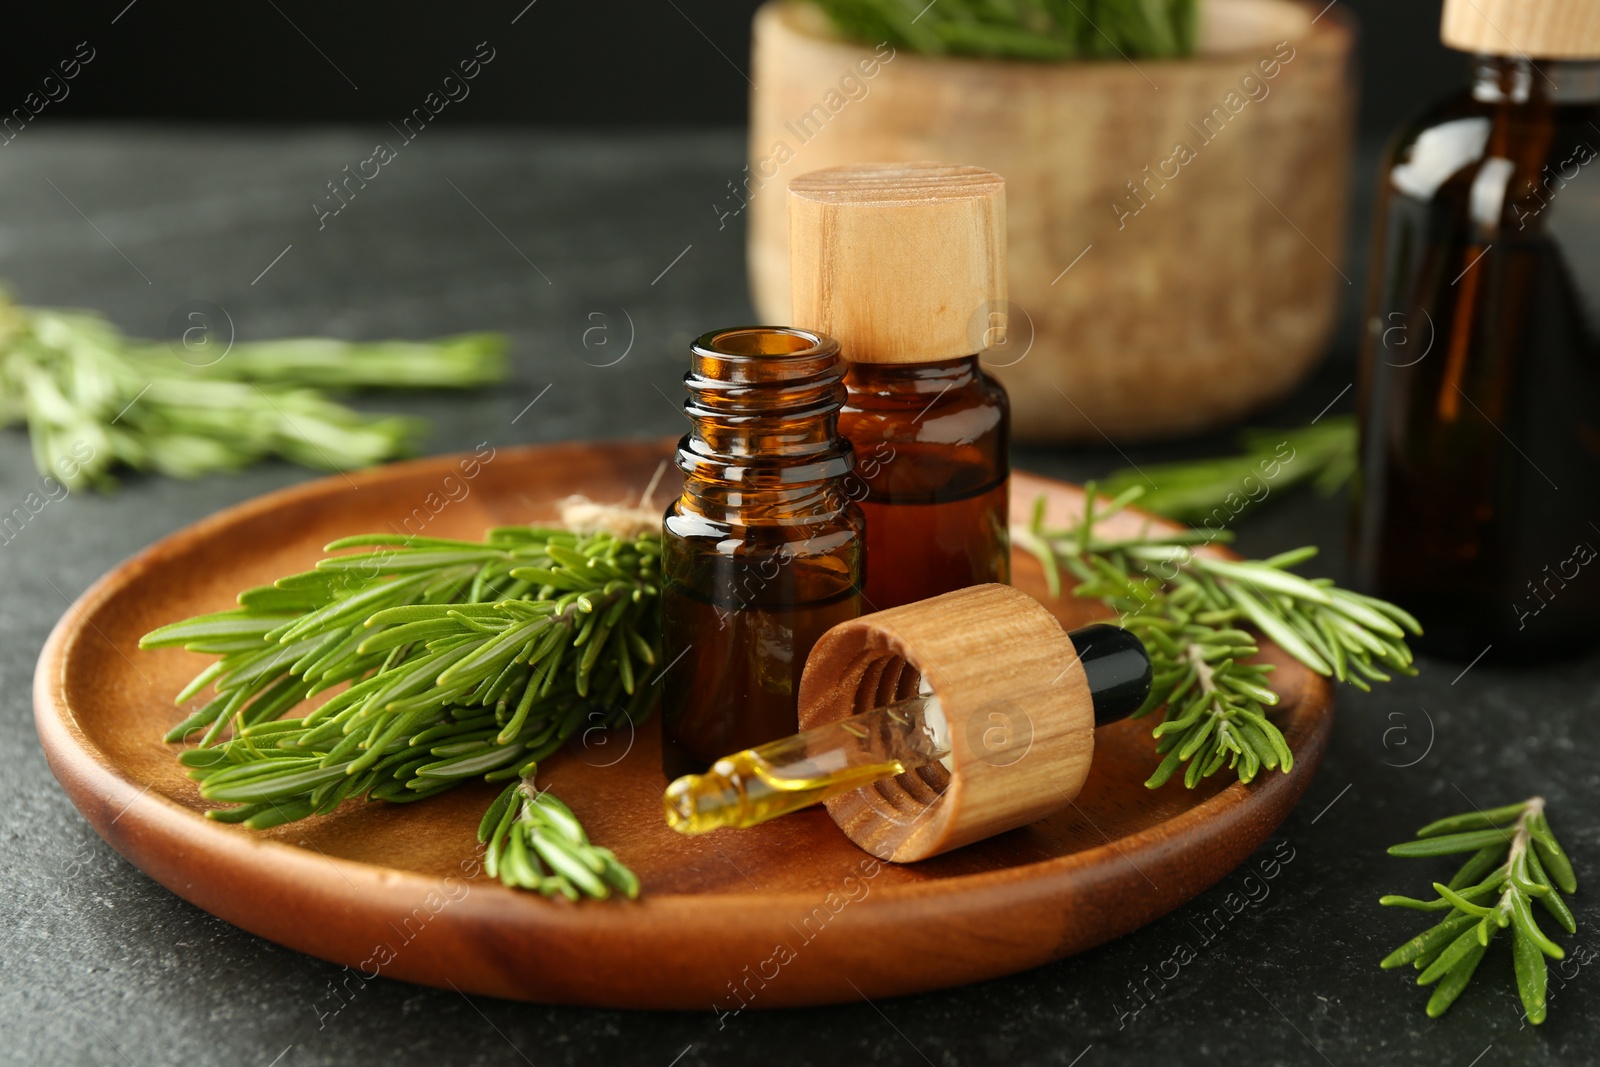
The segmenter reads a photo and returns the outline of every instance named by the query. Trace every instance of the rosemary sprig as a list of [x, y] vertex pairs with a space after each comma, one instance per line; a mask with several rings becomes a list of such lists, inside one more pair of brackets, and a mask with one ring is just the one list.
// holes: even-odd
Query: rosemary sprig
[[1439, 820], [1419, 829], [1416, 839], [1388, 848], [1390, 855], [1417, 857], [1473, 853], [1448, 883], [1432, 883], [1437, 897], [1428, 901], [1394, 894], [1379, 898], [1382, 905], [1446, 913], [1443, 920], [1399, 947], [1380, 963], [1387, 970], [1410, 962], [1419, 972], [1418, 985], [1438, 984], [1425, 1009], [1431, 1018], [1443, 1014], [1466, 987], [1496, 933], [1509, 926], [1517, 988], [1529, 1021], [1537, 1025], [1546, 1019], [1547, 957], [1561, 960], [1565, 951], [1542, 931], [1532, 913], [1534, 900], [1568, 933], [1576, 933], [1576, 920], [1562, 895], [1576, 892], [1576, 879], [1570, 862], [1552, 832], [1545, 811], [1545, 801], [1537, 796], [1519, 803]]
[[1271, 665], [1245, 662], [1260, 650], [1247, 625], [1261, 632], [1313, 671], [1369, 690], [1371, 681], [1389, 681], [1388, 671], [1415, 674], [1406, 635], [1420, 633], [1418, 622], [1393, 604], [1338, 588], [1327, 578], [1304, 579], [1292, 569], [1317, 554], [1310, 546], [1256, 561], [1227, 560], [1197, 553], [1194, 549], [1229, 535], [1195, 528], [1160, 534], [1148, 528], [1126, 539], [1101, 537], [1096, 526], [1141, 498], [1143, 487], [1132, 487], [1107, 502], [1100, 499], [1094, 482], [1085, 486], [1085, 515], [1077, 525], [1057, 531], [1044, 528], [1044, 497], [1037, 500], [1030, 527], [1012, 531], [1017, 542], [1041, 560], [1051, 595], [1060, 595], [1062, 567], [1078, 579], [1074, 594], [1099, 599], [1119, 614], [1119, 623], [1143, 639], [1153, 664], [1153, 690], [1136, 717], [1163, 707], [1163, 720], [1152, 730], [1164, 759], [1145, 785], [1159, 788], [1186, 762], [1183, 780], [1191, 788], [1226, 765], [1247, 783], [1262, 769], [1289, 771], [1293, 756], [1283, 736], [1265, 711], [1279, 700], [1266, 683]]
[[[645, 677], [659, 659], [658, 583], [660, 542], [655, 535], [501, 526], [480, 542], [370, 534], [334, 541], [326, 551], [367, 550], [325, 557], [314, 569], [239, 594], [239, 608], [184, 620], [147, 634], [140, 647], [178, 647], [220, 657], [179, 693], [179, 704], [209, 688], [213, 695], [167, 734], [169, 742], [197, 737], [198, 745], [180, 755], [207, 800], [236, 806], [207, 812], [209, 817], [262, 829], [332, 810], [351, 797], [401, 802], [423, 799], [472, 778], [524, 779], [583, 724], [634, 722], [650, 708]], [[343, 689], [310, 712], [284, 717], [311, 697], [342, 684]]]
[[[313, 337], [289, 338], [232, 344], [224, 358], [187, 368], [204, 380], [291, 384], [340, 392], [393, 388], [471, 388], [503, 382], [507, 372], [505, 335], [480, 331], [420, 342], [395, 340], [359, 342]], [[167, 343], [130, 342], [128, 355], [143, 361], [169, 361], [174, 357]]]
[[575, 901], [585, 895], [604, 900], [614, 889], [630, 899], [637, 898], [640, 887], [637, 877], [607, 849], [592, 845], [578, 820], [564, 803], [533, 786], [530, 776], [509, 784], [487, 811], [478, 829], [478, 840], [486, 844], [485, 867], [491, 877], [499, 877], [505, 885], [538, 891], [547, 897], [559, 894]]
[[1188, 523], [1230, 522], [1276, 495], [1308, 483], [1323, 497], [1333, 496], [1348, 483], [1356, 467], [1356, 423], [1353, 416], [1329, 416], [1317, 424], [1290, 430], [1248, 429], [1240, 433], [1241, 454], [1113, 471], [1102, 484], [1103, 491], [1113, 497], [1136, 485], [1155, 484], [1140, 500], [1140, 506], [1163, 516]]
[[955, 54], [1030, 60], [1099, 59], [1184, 56], [1195, 50], [1197, 0], [943, 0], [933, 5], [921, 0], [814, 0], [842, 34], [867, 44], [887, 43], [927, 55]]
[[467, 388], [503, 380], [506, 373], [505, 338], [496, 334], [473, 334], [431, 342], [382, 342], [366, 344], [312, 338], [236, 344], [214, 363], [198, 368], [178, 359], [166, 345], [128, 339], [107, 321], [93, 313], [24, 308], [0, 296], [0, 427], [26, 422], [39, 474], [58, 479], [69, 489], [112, 488], [117, 465], [182, 477], [234, 470], [275, 455], [317, 469], [343, 469], [368, 465], [409, 452], [424, 425], [416, 419], [361, 413], [334, 401], [319, 390], [401, 386]]

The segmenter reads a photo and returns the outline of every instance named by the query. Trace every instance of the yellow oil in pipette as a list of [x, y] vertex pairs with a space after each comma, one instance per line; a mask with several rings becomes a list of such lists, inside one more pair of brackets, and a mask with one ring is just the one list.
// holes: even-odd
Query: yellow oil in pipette
[[667, 823], [683, 834], [699, 834], [726, 827], [749, 827], [936, 761], [948, 754], [937, 697], [920, 695], [719, 759], [706, 774], [681, 776], [669, 785], [663, 798]]

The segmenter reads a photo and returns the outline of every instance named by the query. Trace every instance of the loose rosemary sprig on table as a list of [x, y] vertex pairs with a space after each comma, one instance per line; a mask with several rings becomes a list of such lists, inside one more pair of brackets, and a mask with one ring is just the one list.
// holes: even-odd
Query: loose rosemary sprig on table
[[1291, 570], [1317, 553], [1311, 546], [1257, 561], [1230, 560], [1196, 552], [1196, 548], [1229, 536], [1195, 528], [1164, 533], [1147, 528], [1132, 537], [1103, 537], [1097, 526], [1142, 497], [1142, 487], [1132, 487], [1107, 502], [1099, 498], [1094, 482], [1085, 485], [1085, 514], [1077, 525], [1056, 531], [1044, 527], [1044, 497], [1037, 500], [1030, 527], [1012, 530], [1015, 541], [1042, 561], [1051, 595], [1060, 595], [1062, 567], [1079, 579], [1074, 594], [1101, 600], [1119, 615], [1118, 622], [1143, 639], [1153, 664], [1153, 690], [1136, 717], [1163, 707], [1163, 719], [1153, 730], [1163, 761], [1145, 785], [1159, 788], [1186, 762], [1183, 780], [1191, 788], [1226, 765], [1247, 783], [1263, 768], [1290, 770], [1293, 757], [1284, 737], [1265, 711], [1279, 699], [1266, 683], [1271, 665], [1243, 662], [1259, 651], [1255, 636], [1242, 626], [1253, 626], [1314, 672], [1367, 689], [1370, 681], [1389, 681], [1388, 671], [1415, 674], [1406, 635], [1420, 633], [1419, 624], [1393, 604], [1338, 588], [1327, 578], [1305, 579]]
[[1113, 497], [1134, 486], [1154, 484], [1139, 501], [1142, 508], [1178, 521], [1200, 524], [1209, 519], [1224, 524], [1296, 487], [1309, 484], [1323, 497], [1333, 496], [1348, 483], [1356, 468], [1356, 423], [1353, 416], [1329, 416], [1317, 424], [1295, 429], [1247, 429], [1240, 433], [1241, 454], [1116, 470], [1101, 483], [1102, 491]]
[[202, 366], [190, 365], [165, 344], [127, 339], [111, 323], [93, 313], [24, 308], [0, 296], [0, 427], [25, 422], [31, 437], [35, 464], [41, 476], [56, 478], [69, 489], [114, 487], [113, 470], [120, 465], [184, 478], [233, 470], [275, 455], [317, 469], [344, 469], [368, 465], [408, 453], [424, 426], [418, 419], [361, 413], [333, 400], [321, 391], [396, 387], [469, 388], [503, 380], [508, 370], [503, 335], [483, 333], [425, 342], [358, 343], [307, 338], [237, 344]]
[[1537, 1025], [1546, 1019], [1547, 957], [1560, 960], [1566, 953], [1541, 930], [1531, 911], [1535, 899], [1567, 933], [1576, 933], [1576, 920], [1562, 895], [1576, 892], [1576, 879], [1570, 861], [1552, 833], [1545, 811], [1545, 800], [1536, 796], [1518, 804], [1441, 819], [1420, 829], [1415, 840], [1393, 846], [1387, 851], [1394, 856], [1421, 857], [1473, 853], [1448, 883], [1432, 883], [1437, 898], [1424, 900], [1398, 895], [1380, 897], [1380, 904], [1447, 913], [1442, 921], [1396, 949], [1380, 963], [1387, 970], [1410, 962], [1419, 972], [1418, 985], [1438, 984], [1425, 1009], [1431, 1018], [1443, 1014], [1464, 990], [1498, 930], [1510, 927], [1517, 988], [1529, 1021]]
[[[480, 542], [370, 534], [333, 542], [326, 551], [369, 550], [328, 556], [313, 569], [240, 594], [239, 607], [162, 627], [143, 638], [141, 648], [178, 647], [220, 657], [178, 694], [180, 704], [210, 687], [213, 695], [167, 734], [169, 742], [197, 737], [198, 745], [180, 756], [208, 800], [236, 805], [207, 815], [260, 829], [331, 811], [352, 797], [401, 802], [423, 799], [472, 778], [522, 780], [584, 724], [632, 722], [648, 712], [650, 694], [643, 678], [659, 659], [659, 537], [637, 531], [578, 533], [563, 529], [501, 526]], [[341, 684], [347, 687], [312, 710], [284, 718], [307, 699]], [[534, 811], [517, 822], [537, 829]]]
[[885, 43], [929, 55], [955, 54], [1031, 60], [1098, 59], [1184, 56], [1195, 50], [1197, 0], [940, 0], [935, 5], [922, 0], [815, 0], [842, 34], [868, 44]]

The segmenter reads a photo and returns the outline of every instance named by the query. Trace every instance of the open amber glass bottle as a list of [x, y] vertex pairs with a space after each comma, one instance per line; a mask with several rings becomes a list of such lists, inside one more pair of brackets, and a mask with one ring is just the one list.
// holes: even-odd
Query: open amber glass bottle
[[702, 771], [722, 755], [795, 733], [797, 688], [808, 652], [824, 631], [861, 613], [864, 518], [843, 487], [854, 463], [851, 445], [838, 432], [838, 414], [845, 397], [838, 343], [815, 332], [784, 328], [751, 327], [709, 332], [694, 343], [685, 409], [693, 425], [676, 450], [685, 488], [665, 516], [662, 566], [664, 639], [663, 764], [669, 778]]
[[1384, 172], [1367, 340], [1360, 379], [1361, 473], [1353, 548], [1363, 579], [1377, 594], [1409, 608], [1425, 626], [1421, 648], [1469, 659], [1493, 649], [1521, 655], [1570, 651], [1600, 640], [1600, 299], [1600, 54], [1600, 7], [1589, 0], [1450, 0], [1445, 7], [1445, 42], [1478, 54], [1473, 85], [1401, 131]]
[[980, 352], [1006, 310], [1004, 181], [978, 167], [907, 163], [854, 165], [815, 171], [797, 178], [789, 187], [792, 296], [795, 322], [837, 337], [849, 366], [840, 429], [856, 448], [856, 474], [850, 485], [867, 519], [866, 611], [884, 610], [968, 586], [1009, 580], [1009, 404], [1003, 387], [982, 370]]

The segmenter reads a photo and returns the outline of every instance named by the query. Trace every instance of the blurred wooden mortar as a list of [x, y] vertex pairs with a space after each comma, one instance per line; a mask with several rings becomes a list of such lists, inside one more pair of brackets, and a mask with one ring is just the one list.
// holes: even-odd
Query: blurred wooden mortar
[[1027, 441], [1122, 440], [1178, 435], [1231, 421], [1290, 390], [1310, 371], [1328, 339], [1340, 294], [1354, 103], [1351, 63], [1355, 32], [1340, 12], [1286, 0], [1202, 0], [1199, 52], [1191, 59], [1046, 63], [927, 57], [840, 41], [813, 7], [793, 0], [772, 0], [754, 18], [749, 169], [717, 212], [749, 212], [748, 249], [753, 300], [763, 322], [791, 321], [785, 184], [808, 170], [854, 162], [931, 160], [987, 167], [1007, 179], [1011, 316], [1008, 355], [985, 362], [1011, 392], [1016, 438]]

